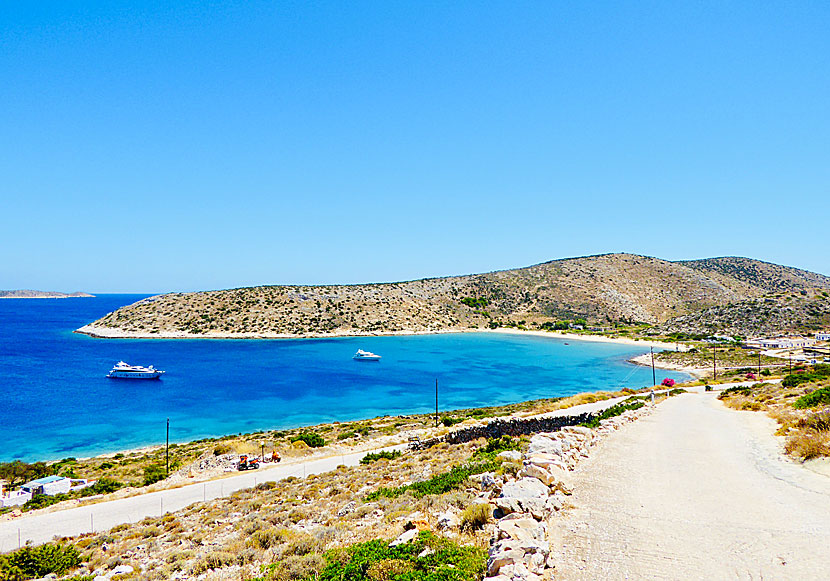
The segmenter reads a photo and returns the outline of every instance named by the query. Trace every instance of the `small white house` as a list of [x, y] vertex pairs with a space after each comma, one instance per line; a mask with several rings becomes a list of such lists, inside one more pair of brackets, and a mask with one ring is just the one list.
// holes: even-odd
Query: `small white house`
[[28, 492], [34, 496], [39, 494], [50, 495], [64, 494], [69, 492], [72, 486], [72, 481], [70, 478], [58, 476], [48, 476], [43, 478], [37, 479], [23, 485], [20, 490]]
[[6, 492], [7, 491], [0, 492], [0, 508], [23, 505], [32, 498], [32, 493], [21, 490]]
[[789, 349], [807, 347], [815, 344], [815, 339], [803, 338], [797, 337], [799, 338], [788, 338], [760, 339], [746, 342], [747, 346], [756, 346], [768, 349]]
[[830, 332], [818, 332], [820, 333], [816, 333], [815, 338], [817, 341], [830, 341]]

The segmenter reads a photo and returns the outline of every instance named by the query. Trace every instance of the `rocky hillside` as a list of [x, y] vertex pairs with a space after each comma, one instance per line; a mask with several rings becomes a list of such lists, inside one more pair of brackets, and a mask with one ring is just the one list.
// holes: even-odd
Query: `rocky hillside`
[[712, 307], [670, 320], [658, 327], [664, 333], [681, 332], [699, 334], [723, 334], [750, 337], [764, 335], [776, 335], [792, 333], [808, 333], [830, 327], [830, 299], [820, 292], [810, 292], [805, 296], [800, 293], [782, 293], [782, 295], [742, 301], [726, 305]]
[[722, 257], [689, 261], [678, 263], [708, 274], [717, 274], [733, 279], [740, 280], [753, 286], [773, 293], [799, 291], [819, 288], [830, 289], [830, 277], [804, 270], [742, 257]]
[[156, 296], [122, 308], [82, 328], [78, 332], [107, 337], [272, 337], [427, 332], [513, 325], [533, 327], [560, 320], [586, 319], [589, 324], [607, 325], [616, 323], [644, 322], [654, 324], [689, 321], [689, 330], [702, 324], [693, 317], [719, 314], [716, 309], [772, 297], [779, 282], [820, 302], [830, 287], [830, 278], [818, 274], [742, 258], [722, 258], [678, 263], [630, 254], [609, 254], [552, 261], [524, 268], [472, 275], [393, 283], [333, 286], [268, 286]]

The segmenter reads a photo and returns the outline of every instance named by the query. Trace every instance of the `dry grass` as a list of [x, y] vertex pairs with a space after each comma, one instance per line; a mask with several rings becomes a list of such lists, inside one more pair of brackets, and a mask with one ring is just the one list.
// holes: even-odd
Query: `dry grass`
[[[465, 512], [465, 528], [454, 532], [456, 542], [486, 548], [489, 536], [482, 528], [489, 518], [489, 507], [477, 499], [478, 489], [474, 487], [416, 499], [408, 494], [393, 499], [385, 498], [370, 503], [364, 502], [365, 495], [381, 486], [394, 487], [445, 472], [467, 459], [486, 442], [480, 441], [456, 446], [444, 445], [363, 466], [341, 467], [330, 473], [266, 483], [211, 502], [194, 504], [183, 510], [130, 525], [118, 525], [107, 533], [74, 539], [74, 543], [84, 555], [91, 568], [111, 569], [119, 564], [145, 565], [141, 578], [166, 579], [178, 572], [196, 576], [211, 570], [225, 571], [235, 578], [261, 577], [266, 566], [266, 578], [276, 580], [303, 579], [322, 568], [324, 551], [378, 538], [392, 539], [401, 534], [410, 520], [424, 520], [432, 529], [437, 527], [437, 515], [451, 509]], [[391, 565], [389, 570], [381, 567], [371, 573], [378, 579], [393, 578], [397, 570]], [[338, 517], [338, 512], [349, 504], [353, 509]]]
[[461, 529], [465, 531], [472, 531], [481, 530], [491, 519], [493, 510], [491, 505], [487, 503], [481, 503], [468, 506], [461, 514]]
[[830, 432], [826, 431], [820, 431], [809, 428], [791, 430], [785, 442], [785, 451], [792, 456], [799, 458], [803, 461], [825, 456], [830, 456]]
[[784, 448], [786, 453], [802, 461], [830, 455], [830, 406], [806, 410], [796, 409], [791, 405], [798, 397], [810, 393], [822, 385], [822, 381], [791, 388], [783, 387], [780, 383], [760, 383], [748, 388], [725, 392], [719, 396], [727, 407], [744, 411], [766, 411], [779, 425], [776, 435], [786, 437]]

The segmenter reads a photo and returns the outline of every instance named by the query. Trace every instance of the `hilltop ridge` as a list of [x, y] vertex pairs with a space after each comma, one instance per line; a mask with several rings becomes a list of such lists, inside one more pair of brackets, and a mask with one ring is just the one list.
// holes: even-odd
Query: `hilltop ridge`
[[[739, 320], [728, 329], [719, 327], [717, 320], [698, 320], [702, 312], [722, 315], [737, 306], [742, 313], [748, 304], [765, 306], [770, 301], [795, 301], [801, 316], [793, 317], [794, 327], [817, 328], [830, 323], [830, 278], [820, 274], [741, 257], [728, 257], [675, 262], [634, 254], [616, 253], [554, 260], [522, 268], [467, 275], [398, 282], [355, 285], [289, 286], [263, 286], [154, 296], [121, 308], [77, 331], [101, 337], [309, 337], [454, 331], [514, 325], [536, 328], [562, 320], [584, 319], [588, 324], [600, 326], [641, 323], [679, 330], [704, 327], [735, 332], [764, 331], [764, 320]], [[786, 327], [787, 319], [778, 318], [775, 325]]]

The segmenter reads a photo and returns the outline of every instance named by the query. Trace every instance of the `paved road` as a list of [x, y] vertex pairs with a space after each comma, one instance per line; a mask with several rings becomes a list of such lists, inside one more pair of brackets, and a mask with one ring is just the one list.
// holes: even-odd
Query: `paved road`
[[576, 488], [571, 501], [576, 507], [551, 525], [553, 548], [558, 551], [557, 579], [830, 579], [830, 479], [782, 457], [779, 443], [772, 435], [777, 426], [766, 414], [728, 410], [710, 393], [685, 394], [665, 401], [650, 415], [621, 429], [599, 445], [574, 473]]
[[[292, 464], [278, 464], [273, 467], [241, 473], [230, 477], [131, 497], [52, 512], [25, 516], [12, 520], [0, 522], [0, 553], [12, 550], [29, 540], [36, 544], [52, 540], [54, 536], [72, 536], [93, 531], [105, 531], [118, 524], [136, 522], [148, 516], [157, 516], [182, 509], [193, 503], [228, 496], [238, 490], [249, 488], [266, 481], [276, 481], [292, 476], [302, 477], [331, 471], [341, 464], [352, 466], [357, 465], [366, 452], [361, 452], [334, 456]], [[402, 449], [406, 446], [392, 446], [385, 450]]]
[[[215, 499], [266, 481], [276, 481], [291, 476], [301, 477], [331, 471], [341, 464], [349, 466], [357, 465], [367, 451], [289, 464], [282, 464], [221, 479], [110, 501], [46, 513], [29, 515], [7, 521], [0, 521], [0, 553], [16, 549], [28, 541], [38, 544], [52, 540], [56, 536], [73, 536], [85, 533], [105, 531], [118, 524], [137, 522], [148, 516], [158, 516], [167, 512], [175, 512], [195, 502]], [[568, 415], [603, 409], [625, 398], [617, 398], [556, 411], [545, 415]], [[405, 445], [382, 448], [386, 450], [404, 449]]]

